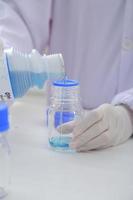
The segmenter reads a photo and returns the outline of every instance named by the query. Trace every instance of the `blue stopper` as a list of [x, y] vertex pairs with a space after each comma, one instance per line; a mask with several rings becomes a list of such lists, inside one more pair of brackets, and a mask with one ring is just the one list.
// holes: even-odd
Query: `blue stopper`
[[4, 133], [3, 132], [8, 130], [9, 129], [9, 125], [8, 112], [8, 106], [5, 104], [0, 104], [0, 134]]

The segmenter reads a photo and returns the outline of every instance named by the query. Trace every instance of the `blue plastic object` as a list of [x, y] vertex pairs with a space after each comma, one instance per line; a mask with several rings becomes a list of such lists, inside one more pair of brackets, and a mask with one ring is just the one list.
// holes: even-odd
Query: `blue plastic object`
[[8, 130], [9, 128], [8, 112], [8, 108], [6, 104], [2, 103], [4, 104], [0, 104], [0, 134], [1, 134]]
[[64, 87], [69, 87], [78, 86], [79, 84], [79, 82], [75, 80], [64, 79], [62, 80], [58, 80], [53, 82], [54, 87], [55, 86]]

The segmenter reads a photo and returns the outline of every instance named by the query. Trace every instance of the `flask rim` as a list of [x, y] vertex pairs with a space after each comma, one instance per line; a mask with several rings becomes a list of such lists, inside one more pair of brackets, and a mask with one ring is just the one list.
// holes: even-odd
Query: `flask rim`
[[79, 82], [75, 80], [71, 80], [67, 79], [68, 80], [64, 79], [62, 80], [57, 80], [53, 82], [54, 87], [55, 86], [62, 87], [68, 87], [79, 86]]

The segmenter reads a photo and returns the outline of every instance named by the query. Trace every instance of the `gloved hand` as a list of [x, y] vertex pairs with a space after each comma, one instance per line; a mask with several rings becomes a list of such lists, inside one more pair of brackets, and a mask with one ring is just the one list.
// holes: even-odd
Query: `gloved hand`
[[131, 135], [133, 131], [133, 130], [130, 112], [126, 107], [121, 105], [119, 106], [115, 106], [108, 104], [104, 104], [102, 105], [96, 109], [89, 112], [85, 118], [80, 121], [76, 122], [70, 122], [65, 124], [61, 126], [62, 133], [67, 133], [73, 130], [73, 138], [71, 143], [70, 146], [78, 151], [87, 151], [97, 149], [101, 149], [117, 145], [118, 144], [122, 143], [128, 139]]

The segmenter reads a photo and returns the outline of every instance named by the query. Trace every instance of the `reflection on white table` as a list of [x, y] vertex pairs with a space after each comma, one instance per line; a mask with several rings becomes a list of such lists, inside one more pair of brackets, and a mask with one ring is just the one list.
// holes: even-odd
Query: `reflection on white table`
[[9, 195], [5, 200], [87, 200], [133, 200], [133, 140], [131, 139], [124, 144], [117, 147], [99, 151], [93, 151], [86, 153], [61, 153], [52, 151], [48, 148], [47, 137], [47, 130], [45, 127], [45, 99], [42, 93], [36, 92], [32, 92], [22, 99], [16, 102], [11, 108], [12, 124], [12, 133], [8, 136], [12, 147], [12, 182]]

